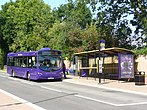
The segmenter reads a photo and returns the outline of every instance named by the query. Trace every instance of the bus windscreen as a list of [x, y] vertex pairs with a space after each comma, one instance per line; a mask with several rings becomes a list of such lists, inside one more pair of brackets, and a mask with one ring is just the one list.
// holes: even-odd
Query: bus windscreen
[[51, 71], [49, 72], [54, 71], [55, 71], [61, 68], [62, 66], [62, 58], [60, 53], [56, 51], [42, 51], [38, 53], [38, 56], [39, 68], [44, 71]]

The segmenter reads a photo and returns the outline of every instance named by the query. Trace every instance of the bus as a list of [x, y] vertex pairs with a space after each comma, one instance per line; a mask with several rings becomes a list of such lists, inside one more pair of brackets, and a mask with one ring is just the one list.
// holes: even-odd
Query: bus
[[62, 67], [63, 65], [62, 52], [58, 50], [53, 50], [49, 48], [41, 48], [41, 49], [37, 51], [23, 52], [23, 51], [15, 53], [12, 52], [7, 54], [7, 72], [10, 76], [15, 77], [20, 77], [25, 78], [29, 80], [40, 80], [55, 79], [62, 80]]

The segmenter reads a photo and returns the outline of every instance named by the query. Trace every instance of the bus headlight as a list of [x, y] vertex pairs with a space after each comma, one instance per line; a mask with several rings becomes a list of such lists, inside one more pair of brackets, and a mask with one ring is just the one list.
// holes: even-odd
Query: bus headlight
[[60, 72], [61, 76], [63, 73], [64, 72]]

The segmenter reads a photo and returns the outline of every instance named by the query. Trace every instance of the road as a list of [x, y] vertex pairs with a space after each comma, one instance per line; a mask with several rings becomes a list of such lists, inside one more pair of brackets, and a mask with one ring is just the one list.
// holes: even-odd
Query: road
[[28, 81], [24, 79], [18, 78], [14, 78], [10, 77], [5, 73], [0, 73], [0, 89], [1, 89], [20, 98], [25, 100], [42, 108], [48, 110], [125, 110], [144, 110], [147, 106], [147, 96], [143, 95], [138, 95], [119, 91], [115, 91], [110, 89], [104, 89], [96, 87], [92, 87], [84, 85], [80, 85], [67, 82], [66, 80], [70, 80], [71, 79], [66, 79], [61, 82], [62, 81], [46, 81], [42, 82]]

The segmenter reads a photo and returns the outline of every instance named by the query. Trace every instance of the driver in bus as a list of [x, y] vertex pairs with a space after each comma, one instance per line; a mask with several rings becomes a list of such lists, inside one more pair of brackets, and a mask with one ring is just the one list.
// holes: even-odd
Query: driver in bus
[[50, 66], [49, 62], [51, 62], [49, 60], [45, 59], [44, 64], [45, 66], [49, 67]]

